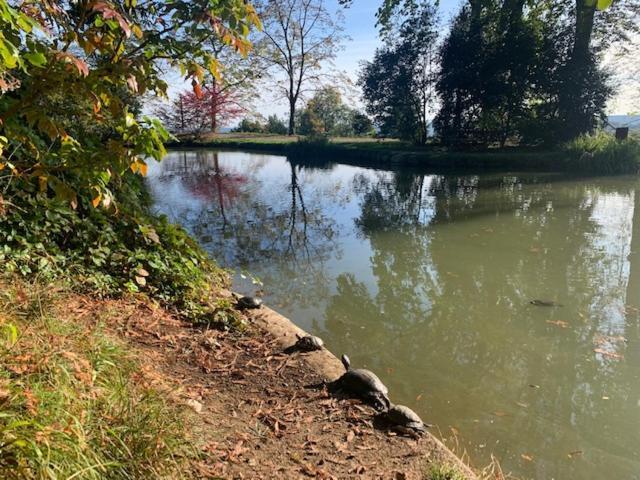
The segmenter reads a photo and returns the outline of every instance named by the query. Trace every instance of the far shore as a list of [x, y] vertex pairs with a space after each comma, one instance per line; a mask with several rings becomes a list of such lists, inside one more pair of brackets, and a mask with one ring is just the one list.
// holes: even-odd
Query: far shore
[[287, 155], [302, 165], [325, 165], [333, 163], [343, 163], [367, 167], [403, 167], [428, 168], [437, 171], [468, 171], [472, 172], [499, 171], [579, 172], [569, 155], [560, 149], [548, 150], [520, 147], [469, 149], [453, 149], [435, 145], [417, 146], [395, 139], [378, 139], [369, 137], [331, 138], [327, 143], [315, 143], [304, 141], [303, 137], [236, 133], [222, 133], [199, 140], [184, 139], [167, 145], [170, 149], [193, 148], [212, 148], [242, 150]]

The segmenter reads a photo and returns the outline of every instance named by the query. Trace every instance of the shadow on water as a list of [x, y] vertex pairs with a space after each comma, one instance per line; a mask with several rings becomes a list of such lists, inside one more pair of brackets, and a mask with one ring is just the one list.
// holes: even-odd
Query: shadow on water
[[[635, 176], [581, 179], [555, 174], [432, 175], [415, 170], [373, 170], [335, 164], [321, 168], [276, 156], [198, 151], [175, 154], [150, 172], [149, 183], [157, 209], [186, 227], [223, 266], [253, 272], [264, 281], [265, 300], [306, 328], [322, 336], [332, 351], [349, 353], [354, 363], [375, 370], [391, 390], [392, 400], [408, 405], [445, 432], [456, 431], [478, 465], [495, 453], [506, 469], [526, 478], [640, 478], [640, 298], [640, 191]], [[564, 307], [542, 308], [529, 304], [534, 297], [558, 301]], [[237, 274], [237, 287], [248, 291], [257, 288]]]

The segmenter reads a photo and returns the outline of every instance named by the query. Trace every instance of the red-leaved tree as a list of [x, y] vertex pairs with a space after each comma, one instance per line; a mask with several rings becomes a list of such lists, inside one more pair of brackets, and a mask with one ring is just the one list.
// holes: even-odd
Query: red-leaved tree
[[240, 93], [230, 88], [226, 88], [217, 83], [213, 83], [194, 91], [186, 91], [178, 95], [176, 99], [168, 106], [164, 106], [159, 109], [157, 114], [174, 134], [191, 134], [200, 136], [207, 132], [215, 133], [222, 127], [237, 119], [247, 111], [244, 99]]

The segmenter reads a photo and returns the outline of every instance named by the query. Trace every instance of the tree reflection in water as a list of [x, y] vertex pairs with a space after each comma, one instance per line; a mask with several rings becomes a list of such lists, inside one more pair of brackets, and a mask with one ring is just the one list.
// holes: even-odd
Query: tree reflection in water
[[[165, 183], [164, 187], [152, 186], [156, 191], [155, 198], [166, 196], [166, 203], [159, 199], [159, 208], [188, 229], [221, 264], [241, 270], [249, 269], [268, 286], [278, 285], [281, 307], [291, 303], [309, 304], [327, 295], [329, 279], [323, 263], [331, 256], [339, 255], [340, 248], [336, 243], [336, 222], [323, 211], [322, 203], [328, 199], [340, 204], [339, 191], [312, 191], [305, 195], [304, 188], [305, 172], [309, 171], [277, 157], [254, 155], [251, 162], [234, 163], [233, 154], [226, 154], [226, 161], [221, 161], [219, 153], [206, 151], [174, 153], [161, 164], [162, 172], [156, 176], [158, 184]], [[281, 176], [261, 181], [261, 170], [274, 166], [268, 163], [279, 158], [278, 172], [289, 170], [286, 179]], [[167, 181], [174, 184], [174, 193], [166, 186]], [[276, 271], [270, 268], [275, 261], [280, 266]], [[193, 201], [183, 203], [186, 197]]]

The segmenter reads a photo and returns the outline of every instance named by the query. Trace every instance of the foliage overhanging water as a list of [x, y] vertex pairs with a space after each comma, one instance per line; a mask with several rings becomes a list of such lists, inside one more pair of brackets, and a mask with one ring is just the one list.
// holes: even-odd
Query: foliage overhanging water
[[[385, 171], [337, 165], [324, 169], [302, 167], [275, 155], [204, 151], [171, 153], [163, 162], [150, 168], [148, 180], [157, 210], [184, 226], [223, 266], [236, 269], [236, 289], [253, 294], [257, 288], [243, 270], [262, 279], [265, 301], [302, 327], [323, 337], [329, 349], [338, 354], [348, 352], [354, 365], [372, 368], [390, 388], [392, 400], [408, 405], [440, 429], [444, 438], [456, 435], [477, 466], [487, 462], [493, 452], [506, 470], [528, 479], [640, 479], [640, 180], [636, 177], [576, 178], [546, 174], [436, 175], [412, 171]], [[552, 300], [562, 306], [532, 306], [532, 299]]]

